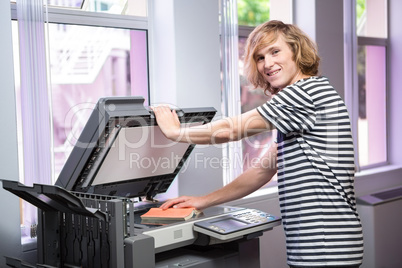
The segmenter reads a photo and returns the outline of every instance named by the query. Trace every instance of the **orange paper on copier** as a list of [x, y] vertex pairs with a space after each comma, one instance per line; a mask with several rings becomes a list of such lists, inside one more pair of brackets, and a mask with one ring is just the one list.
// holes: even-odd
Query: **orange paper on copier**
[[162, 221], [183, 221], [187, 220], [191, 218], [199, 212], [194, 208], [169, 208], [165, 210], [158, 208], [151, 208], [149, 211], [141, 216], [142, 220], [150, 221], [154, 221], [156, 222], [161, 220]]

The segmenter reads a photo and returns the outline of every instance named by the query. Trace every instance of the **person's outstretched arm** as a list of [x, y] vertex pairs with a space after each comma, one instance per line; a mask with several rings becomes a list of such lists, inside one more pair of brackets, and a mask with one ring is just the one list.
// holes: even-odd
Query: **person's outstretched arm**
[[157, 122], [163, 133], [168, 139], [179, 142], [185, 142], [195, 144], [217, 144], [234, 141], [266, 131], [274, 129], [274, 126], [261, 116], [256, 109], [250, 111], [235, 117], [229, 117], [214, 121], [205, 125], [181, 128], [179, 120], [175, 110], [171, 111], [169, 107], [164, 106], [151, 107], [154, 112]]
[[248, 169], [233, 181], [220, 189], [204, 196], [195, 197], [193, 196], [182, 196], [165, 202], [160, 208], [165, 209], [172, 207], [180, 208], [189, 207], [193, 207], [199, 210], [202, 210], [208, 207], [221, 204], [241, 198], [257, 190], [270, 181], [277, 171], [277, 146], [274, 142], [268, 151], [261, 159], [258, 163]]

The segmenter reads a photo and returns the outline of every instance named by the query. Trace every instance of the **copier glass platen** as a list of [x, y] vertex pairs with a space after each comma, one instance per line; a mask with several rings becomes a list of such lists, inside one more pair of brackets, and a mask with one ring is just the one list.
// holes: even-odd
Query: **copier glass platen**
[[[37, 242], [38, 264], [51, 267], [168, 267], [205, 265], [230, 264], [234, 259], [233, 245], [227, 247], [223, 246], [232, 243], [256, 243], [254, 238], [280, 224], [280, 218], [258, 210], [226, 206], [219, 206], [208, 208], [187, 221], [169, 223], [143, 224], [140, 216], [151, 208], [161, 205], [153, 199], [158, 194], [166, 192], [173, 181], [184, 165], [195, 145], [183, 143], [176, 143], [165, 138], [158, 126], [152, 111], [144, 106], [142, 97], [112, 97], [99, 100], [65, 164], [54, 186], [35, 184], [31, 187], [12, 181], [4, 180], [2, 187], [38, 207], [38, 219]], [[215, 108], [205, 108], [176, 109], [182, 127], [205, 124], [211, 121], [216, 113]], [[8, 265], [14, 267], [25, 267], [23, 262], [12, 257], [6, 257]], [[203, 247], [196, 250], [187, 247]], [[220, 244], [218, 248], [208, 248]]]

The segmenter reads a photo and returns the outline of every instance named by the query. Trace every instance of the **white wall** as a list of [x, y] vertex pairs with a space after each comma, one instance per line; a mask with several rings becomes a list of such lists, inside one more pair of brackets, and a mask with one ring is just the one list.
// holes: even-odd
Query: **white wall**
[[344, 97], [344, 65], [343, 52], [344, 48], [343, 35], [343, 0], [304, 0], [302, 1], [294, 1], [294, 18], [293, 22], [297, 25], [304, 31], [317, 43], [320, 57], [321, 57], [320, 68], [321, 75], [326, 76], [343, 99]]
[[168, 103], [183, 107], [212, 106], [219, 110], [220, 104], [220, 60], [219, 21], [219, 0], [151, 0], [152, 8], [149, 12], [152, 17], [151, 26], [151, 50], [151, 61], [150, 65], [151, 77], [151, 103]]
[[[216, 118], [220, 117], [221, 95], [220, 66], [219, 7], [219, 0], [153, 0], [149, 12], [153, 19], [151, 23], [151, 61], [150, 65], [151, 77], [151, 103], [169, 103], [181, 108], [198, 107], [214, 107], [218, 112]], [[222, 186], [222, 168], [212, 162], [222, 160], [222, 151], [220, 146], [197, 146], [186, 163], [184, 170], [178, 177], [178, 195], [198, 195], [207, 193]], [[175, 184], [169, 190], [169, 194], [175, 190]]]
[[[0, 43], [0, 78], [1, 84], [0, 113], [2, 116], [0, 147], [0, 180], [2, 179], [18, 181], [19, 176], [18, 171], [17, 136], [15, 91], [14, 90], [14, 80], [12, 50], [10, 1], [0, 1], [0, 35], [2, 39]], [[0, 221], [0, 267], [5, 267], [5, 260], [3, 256], [19, 257], [21, 249], [20, 242], [21, 238], [20, 231], [19, 200], [16, 196], [3, 189], [1, 181], [0, 184], [0, 214], [2, 218]]]

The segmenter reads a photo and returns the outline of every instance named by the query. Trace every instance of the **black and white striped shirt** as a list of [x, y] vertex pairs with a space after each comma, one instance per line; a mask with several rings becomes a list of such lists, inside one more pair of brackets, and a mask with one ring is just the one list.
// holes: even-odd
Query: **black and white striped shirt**
[[331, 266], [354, 265], [362, 263], [363, 253], [363, 239], [361, 223], [356, 208], [356, 202], [354, 192], [354, 150], [348, 113], [343, 101], [331, 85], [326, 77], [312, 77], [299, 81], [283, 89], [268, 102], [257, 109], [261, 115], [278, 128], [278, 187], [283, 226], [286, 236], [288, 264], [294, 266]]

